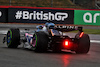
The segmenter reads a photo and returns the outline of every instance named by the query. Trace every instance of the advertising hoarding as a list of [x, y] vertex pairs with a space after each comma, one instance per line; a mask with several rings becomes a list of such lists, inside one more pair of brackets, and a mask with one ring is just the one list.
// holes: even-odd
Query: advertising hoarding
[[48, 9], [35, 9], [21, 8], [9, 8], [8, 13], [8, 21], [11, 22], [26, 23], [42, 23], [49, 22], [53, 22], [57, 24], [74, 24], [74, 10], [62, 10]]
[[86, 10], [74, 10], [74, 24], [77, 25], [100, 25], [100, 11]]

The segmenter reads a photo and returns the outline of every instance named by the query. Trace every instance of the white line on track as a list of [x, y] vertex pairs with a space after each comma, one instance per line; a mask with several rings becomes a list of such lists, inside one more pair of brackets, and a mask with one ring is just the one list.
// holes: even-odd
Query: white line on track
[[100, 43], [100, 40], [90, 40], [91, 43]]
[[0, 34], [6, 34], [7, 32], [7, 30], [3, 31], [5, 30], [0, 30]]

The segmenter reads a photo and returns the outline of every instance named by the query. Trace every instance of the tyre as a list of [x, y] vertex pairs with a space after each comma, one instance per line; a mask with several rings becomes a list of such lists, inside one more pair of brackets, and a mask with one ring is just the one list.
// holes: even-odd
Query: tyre
[[8, 29], [7, 36], [7, 44], [8, 48], [17, 48], [20, 43], [20, 32], [18, 28], [13, 28], [9, 30]]
[[33, 47], [35, 47], [35, 51], [38, 52], [45, 52], [47, 50], [48, 44], [49, 39], [47, 34], [41, 31], [42, 32], [36, 32], [33, 36]]
[[83, 34], [83, 36], [82, 37], [78, 39], [77, 44], [78, 45], [75, 51], [77, 54], [87, 54], [90, 48], [90, 39], [88, 35], [87, 34]]

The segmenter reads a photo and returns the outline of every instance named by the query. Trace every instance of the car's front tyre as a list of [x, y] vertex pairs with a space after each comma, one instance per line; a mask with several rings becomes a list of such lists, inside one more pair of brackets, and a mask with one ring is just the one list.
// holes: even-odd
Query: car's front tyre
[[8, 48], [17, 48], [20, 43], [20, 32], [18, 28], [10, 28], [12, 29], [8, 30], [7, 35], [7, 44]]

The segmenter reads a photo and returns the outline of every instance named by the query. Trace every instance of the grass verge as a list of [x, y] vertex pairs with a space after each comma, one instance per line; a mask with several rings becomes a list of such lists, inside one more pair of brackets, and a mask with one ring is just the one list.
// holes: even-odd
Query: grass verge
[[[84, 33], [89, 34], [100, 34], [100, 29], [83, 29]], [[71, 31], [71, 33], [77, 33], [79, 31]]]

